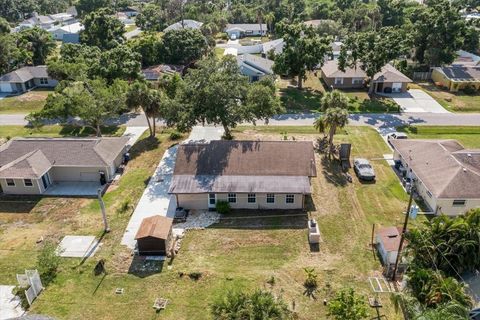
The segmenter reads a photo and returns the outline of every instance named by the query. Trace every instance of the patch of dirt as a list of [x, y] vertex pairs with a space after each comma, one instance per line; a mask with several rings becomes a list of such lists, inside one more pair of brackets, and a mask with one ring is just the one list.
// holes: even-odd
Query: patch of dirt
[[36, 91], [31, 91], [29, 92], [28, 92], [16, 97], [16, 100], [23, 102], [32, 101], [42, 101], [46, 99], [48, 95], [48, 92]]

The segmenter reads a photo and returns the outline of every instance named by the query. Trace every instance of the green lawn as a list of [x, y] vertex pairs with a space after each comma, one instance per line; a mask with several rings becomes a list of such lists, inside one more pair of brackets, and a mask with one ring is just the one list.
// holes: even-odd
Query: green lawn
[[127, 32], [129, 32], [134, 30], [138, 27], [134, 24], [133, 25], [129, 25], [125, 26], [126, 33]]
[[48, 94], [52, 92], [51, 90], [34, 90], [18, 96], [7, 97], [0, 100], [0, 114], [26, 114], [35, 111], [41, 110], [45, 103]]
[[217, 57], [218, 58], [222, 58], [224, 54], [225, 49], [217, 47], [215, 47], [215, 53]]
[[[339, 165], [317, 157], [317, 177], [312, 179], [313, 195], [309, 205], [309, 216], [317, 219], [322, 235], [320, 252], [310, 251], [305, 226], [307, 215], [287, 218], [248, 217], [246, 213], [238, 213], [207, 229], [187, 232], [178, 255], [171, 264], [154, 262], [138, 270], [136, 262], [132, 264], [130, 252], [119, 244], [132, 210], [122, 213], [119, 209], [126, 198], [136, 204], [166, 147], [176, 143], [168, 140], [168, 132], [161, 133], [157, 140], [142, 138], [131, 150], [132, 159], [118, 185], [105, 195], [107, 213], [112, 231], [103, 238], [101, 248], [94, 257], [81, 263], [80, 259], [64, 259], [57, 277], [33, 304], [32, 313], [46, 314], [61, 319], [210, 319], [209, 308], [213, 298], [224, 295], [225, 290], [242, 288], [249, 289], [264, 288], [282, 296], [290, 306], [294, 300], [300, 320], [326, 319], [326, 309], [321, 301], [325, 298], [330, 299], [332, 294], [327, 288], [335, 290], [345, 286], [354, 286], [357, 291], [365, 296], [373, 296], [367, 279], [382, 269], [369, 247], [372, 224], [399, 225], [407, 199], [390, 167], [380, 158], [390, 150], [375, 130], [368, 127], [348, 127], [336, 136], [336, 142], [352, 142], [352, 155], [370, 158], [377, 173], [377, 182], [373, 184], [361, 184], [355, 177], [353, 183], [348, 183], [340, 173]], [[0, 250], [0, 277], [6, 283], [15, 283], [15, 273], [34, 265], [38, 245], [34, 242], [41, 236], [58, 242], [65, 234], [101, 235], [102, 225], [98, 204], [95, 200], [79, 199], [46, 198], [34, 203], [24, 212], [12, 213], [0, 200], [0, 219], [5, 222], [0, 227], [0, 248], [12, 250]], [[237, 128], [234, 132], [236, 139], [251, 139], [254, 133], [261, 139], [278, 139], [280, 132], [286, 131], [297, 140], [318, 138], [311, 126], [299, 127], [248, 126]], [[315, 301], [303, 294], [304, 267], [313, 267], [318, 274], [319, 290]], [[385, 307], [380, 311], [391, 320], [402, 319], [394, 310], [386, 293], [378, 296]], [[169, 298], [167, 309], [158, 314], [151, 307], [157, 297]], [[106, 260], [106, 276], [93, 276], [93, 266], [102, 258]], [[202, 272], [201, 280], [196, 281], [188, 278], [190, 272]], [[270, 286], [266, 282], [271, 276], [275, 276], [275, 286]], [[116, 296], [114, 288], [124, 288], [124, 294]], [[252, 214], [263, 216], [269, 213], [260, 211]], [[375, 313], [370, 310], [370, 318]]]
[[419, 139], [453, 139], [457, 140], [461, 143], [467, 148], [480, 148], [480, 126], [408, 126], [399, 128], [402, 131], [406, 132], [410, 138]]
[[[32, 128], [23, 126], [5, 125], [0, 127], [0, 138], [29, 137], [57, 137], [76, 136], [80, 137], [91, 136], [95, 134], [94, 130], [88, 127], [72, 126], [50, 125], [37, 128]], [[121, 136], [125, 130], [125, 126], [108, 126], [102, 128], [102, 134], [110, 136]]]
[[468, 95], [461, 92], [450, 92], [442, 89], [436, 86], [432, 83], [419, 83], [410, 85], [410, 87], [422, 89], [430, 95], [446, 109], [452, 112], [473, 112], [477, 113], [480, 112], [480, 93], [472, 94]]

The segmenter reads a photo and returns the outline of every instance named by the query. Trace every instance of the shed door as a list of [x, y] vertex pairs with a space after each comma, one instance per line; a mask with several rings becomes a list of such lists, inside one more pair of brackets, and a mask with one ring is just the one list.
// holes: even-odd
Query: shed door
[[216, 202], [216, 194], [212, 193], [210, 193], [208, 199], [208, 208], [215, 208]]

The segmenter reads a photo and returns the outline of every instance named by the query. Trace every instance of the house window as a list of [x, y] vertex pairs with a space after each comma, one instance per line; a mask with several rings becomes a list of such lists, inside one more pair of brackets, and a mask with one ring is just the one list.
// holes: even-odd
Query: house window
[[363, 78], [353, 78], [352, 81], [353, 84], [363, 84]]
[[429, 197], [432, 198], [432, 193], [431, 192], [427, 190], [426, 192]]
[[48, 78], [40, 78], [40, 84], [44, 85], [48, 84]]
[[32, 187], [33, 185], [33, 183], [31, 179], [24, 179], [24, 185], [27, 187]]
[[6, 182], [7, 186], [15, 186], [15, 183], [13, 179], [6, 179]]
[[465, 206], [466, 200], [453, 200], [453, 206]]
[[343, 83], [343, 78], [335, 78], [335, 85], [342, 85]]
[[274, 203], [275, 201], [275, 195], [273, 194], [267, 194], [266, 201], [268, 203]]
[[256, 194], [248, 194], [247, 201], [248, 199], [248, 203], [255, 203], [256, 201]]
[[292, 194], [287, 194], [286, 197], [286, 201], [287, 205], [288, 203], [293, 204], [294, 202], [294, 195]]
[[236, 203], [236, 194], [234, 193], [228, 193], [228, 202], [231, 203]]

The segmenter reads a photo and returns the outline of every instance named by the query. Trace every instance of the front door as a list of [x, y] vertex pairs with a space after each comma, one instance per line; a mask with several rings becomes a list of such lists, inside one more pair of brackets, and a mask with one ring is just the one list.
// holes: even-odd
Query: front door
[[383, 83], [377, 83], [377, 91], [375, 92], [379, 92], [382, 93], [383, 91]]
[[211, 208], [215, 208], [216, 202], [216, 194], [212, 193], [210, 193], [208, 197], [208, 206], [209, 210]]

